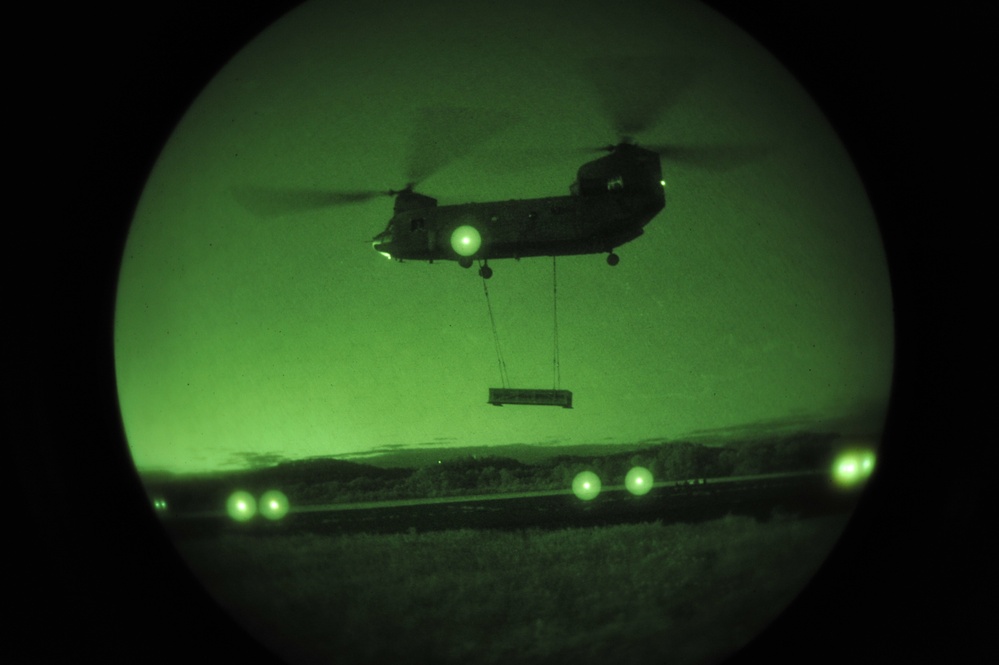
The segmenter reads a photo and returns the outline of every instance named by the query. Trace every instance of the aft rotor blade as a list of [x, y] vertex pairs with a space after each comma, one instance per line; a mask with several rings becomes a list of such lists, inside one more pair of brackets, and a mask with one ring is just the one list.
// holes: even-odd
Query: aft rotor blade
[[583, 74], [592, 84], [596, 90], [605, 115], [620, 139], [642, 133], [654, 127], [665, 112], [677, 102], [685, 90], [691, 86], [702, 66], [699, 62], [688, 58], [674, 58], [633, 56], [629, 57], [587, 59], [583, 64]]
[[772, 150], [767, 146], [756, 145], [690, 144], [683, 145], [677, 144], [666, 144], [650, 145], [640, 144], [640, 147], [656, 152], [663, 158], [665, 164], [673, 163], [702, 169], [723, 171], [738, 167], [759, 160]]
[[389, 195], [391, 192], [369, 190], [337, 191], [312, 188], [279, 188], [258, 186], [233, 188], [233, 195], [239, 204], [255, 215], [263, 217], [272, 217], [312, 211], [325, 208], [360, 203], [382, 196]]

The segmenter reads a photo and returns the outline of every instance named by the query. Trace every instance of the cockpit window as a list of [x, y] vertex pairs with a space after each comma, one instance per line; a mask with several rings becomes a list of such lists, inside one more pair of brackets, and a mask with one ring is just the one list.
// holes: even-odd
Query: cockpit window
[[613, 191], [622, 190], [624, 186], [623, 177], [619, 175], [611, 177], [607, 179], [607, 191]]

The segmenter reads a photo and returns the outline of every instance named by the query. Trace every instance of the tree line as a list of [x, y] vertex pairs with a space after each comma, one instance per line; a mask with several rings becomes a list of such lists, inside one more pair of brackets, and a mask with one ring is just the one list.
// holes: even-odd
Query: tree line
[[611, 455], [587, 457], [561, 455], [528, 465], [510, 457], [470, 455], [414, 469], [389, 469], [328, 458], [288, 461], [268, 468], [184, 478], [143, 478], [151, 497], [165, 497], [171, 509], [181, 512], [217, 509], [234, 489], [242, 489], [259, 494], [274, 488], [286, 493], [292, 506], [431, 498], [483, 494], [567, 489], [580, 471], [593, 471], [605, 485], [621, 485], [629, 470], [637, 465], [648, 469], [656, 481], [681, 482], [766, 473], [826, 469], [835, 454], [836, 434], [805, 433], [792, 436], [745, 441], [719, 447], [690, 442], [663, 442]]

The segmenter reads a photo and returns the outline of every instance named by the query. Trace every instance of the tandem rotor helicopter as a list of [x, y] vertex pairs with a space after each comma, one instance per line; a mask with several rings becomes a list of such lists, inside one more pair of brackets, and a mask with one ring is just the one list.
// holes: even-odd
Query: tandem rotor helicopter
[[473, 145], [513, 124], [511, 116], [460, 108], [426, 108], [422, 110], [407, 171], [408, 184], [402, 190], [345, 192], [312, 190], [255, 191], [241, 196], [248, 207], [284, 212], [326, 206], [353, 204], [388, 195], [394, 197], [394, 213], [387, 226], [370, 241], [374, 250], [395, 261], [455, 261], [466, 269], [479, 262], [479, 274], [487, 279], [493, 275], [489, 260], [607, 253], [606, 262], [613, 267], [620, 261], [615, 249], [643, 235], [643, 228], [664, 209], [666, 200], [661, 158], [709, 168], [744, 161], [745, 151], [718, 146], [640, 145], [631, 137], [650, 129], [692, 77], [693, 67], [685, 66], [674, 72], [650, 65], [647, 58], [625, 58], [589, 64], [585, 71], [599, 93], [605, 111], [618, 136], [618, 143], [595, 149], [610, 153], [580, 166], [566, 196], [446, 205], [438, 205], [437, 199], [415, 191], [415, 186], [447, 163], [470, 152]]
[[583, 164], [571, 186], [569, 196], [438, 206], [436, 199], [414, 192], [411, 186], [395, 194], [394, 215], [385, 229], [372, 240], [372, 248], [387, 257], [398, 260], [453, 260], [466, 269], [476, 261], [481, 261], [480, 276], [488, 279], [493, 273], [487, 261], [495, 259], [606, 253], [609, 265], [617, 265], [618, 257], [612, 250], [642, 235], [644, 226], [665, 207], [665, 198], [659, 154], [623, 140], [608, 149], [611, 155]]

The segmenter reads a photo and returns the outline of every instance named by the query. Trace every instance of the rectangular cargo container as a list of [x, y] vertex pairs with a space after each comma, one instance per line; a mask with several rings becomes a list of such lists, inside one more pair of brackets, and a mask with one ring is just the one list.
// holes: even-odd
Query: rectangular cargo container
[[537, 405], [560, 406], [564, 408], [572, 408], [572, 392], [567, 390], [541, 389], [490, 388], [488, 403], [499, 407], [505, 404], [514, 405]]

